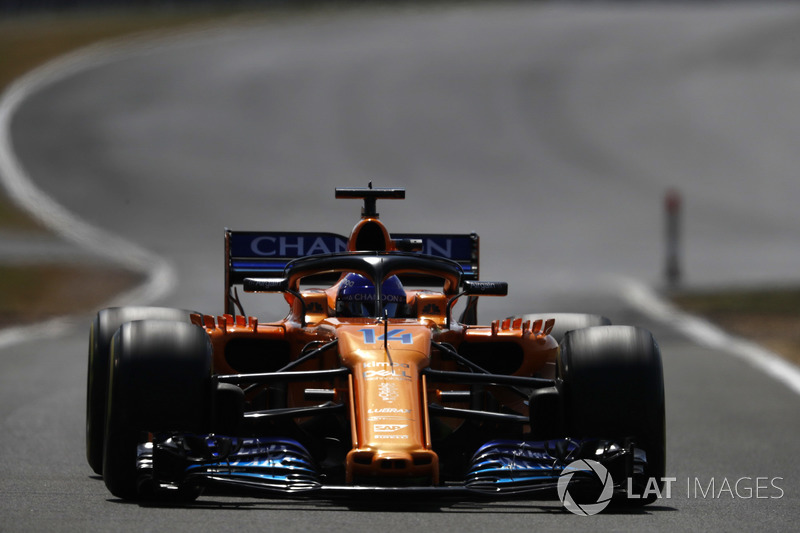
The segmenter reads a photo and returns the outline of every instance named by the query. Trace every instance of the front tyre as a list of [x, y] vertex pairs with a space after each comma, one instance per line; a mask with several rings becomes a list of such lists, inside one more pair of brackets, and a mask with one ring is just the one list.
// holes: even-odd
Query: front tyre
[[137, 461], [137, 448], [146, 442], [148, 433], [173, 431], [180, 432], [208, 432], [211, 422], [212, 383], [211, 379], [212, 349], [207, 335], [201, 327], [178, 322], [148, 321], [137, 321], [123, 324], [112, 339], [110, 381], [106, 418], [103, 461], [103, 479], [109, 491], [119, 498], [133, 500], [149, 495], [140, 494]]
[[86, 418], [86, 455], [89, 465], [96, 474], [102, 475], [103, 461], [103, 447], [109, 378], [109, 360], [112, 337], [123, 323], [140, 320], [158, 320], [190, 323], [190, 311], [160, 307], [128, 306], [103, 309], [97, 313], [91, 325], [88, 358]]
[[[665, 405], [662, 363], [659, 348], [649, 331], [629, 326], [601, 326], [571, 331], [565, 335], [558, 363], [558, 370], [564, 395], [564, 404], [568, 436], [578, 438], [606, 438], [620, 440], [630, 438], [647, 454], [647, 465], [637, 484], [642, 484], [652, 477], [660, 489], [663, 485], [666, 457]], [[655, 494], [643, 499], [631, 501], [643, 504], [655, 502]]]

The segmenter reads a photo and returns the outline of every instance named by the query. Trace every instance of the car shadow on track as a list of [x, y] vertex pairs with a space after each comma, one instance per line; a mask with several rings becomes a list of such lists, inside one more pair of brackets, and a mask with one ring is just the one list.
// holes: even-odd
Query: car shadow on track
[[[557, 501], [522, 500], [488, 501], [436, 501], [401, 498], [394, 501], [356, 500], [276, 497], [272, 498], [243, 498], [214, 496], [201, 498], [191, 503], [161, 502], [131, 502], [115, 499], [106, 500], [112, 503], [124, 504], [152, 508], [172, 508], [206, 510], [219, 509], [245, 511], [296, 511], [382, 513], [406, 513], [412, 511], [416, 513], [454, 513], [541, 514], [571, 514]], [[679, 510], [673, 507], [661, 505], [652, 505], [641, 507], [613, 505], [602, 511], [607, 515], [648, 515]]]
[[[113, 498], [106, 499], [110, 503], [151, 508], [164, 508], [210, 510], [217, 509], [245, 511], [294, 511], [389, 513], [448, 513], [544, 514], [554, 515], [571, 513], [555, 498], [510, 498], [502, 500], [485, 497], [476, 497], [471, 499], [444, 497], [435, 499], [404, 496], [387, 500], [387, 495], [363, 496], [356, 498], [339, 498], [273, 494], [267, 497], [262, 497], [232, 492], [209, 492], [190, 502], [160, 501], [129, 501]], [[606, 515], [632, 516], [657, 514], [678, 511], [675, 507], [664, 505], [630, 506], [613, 504], [601, 512]], [[88, 476], [92, 479], [102, 481], [102, 476]]]

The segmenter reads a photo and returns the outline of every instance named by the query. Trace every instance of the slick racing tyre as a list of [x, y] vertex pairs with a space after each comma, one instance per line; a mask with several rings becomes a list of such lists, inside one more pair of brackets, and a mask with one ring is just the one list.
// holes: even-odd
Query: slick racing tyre
[[212, 382], [211, 378], [212, 350], [208, 336], [202, 327], [179, 322], [149, 321], [136, 321], [123, 324], [112, 338], [110, 380], [105, 431], [103, 462], [103, 478], [110, 492], [121, 499], [135, 499], [150, 498], [153, 494], [142, 494], [138, 487], [144, 482], [137, 467], [137, 448], [146, 441], [148, 433], [173, 431], [180, 432], [208, 432], [211, 422]]
[[[665, 408], [663, 375], [660, 351], [650, 332], [644, 329], [627, 326], [600, 326], [571, 331], [564, 336], [558, 363], [558, 373], [561, 381], [568, 437], [577, 438], [597, 438], [623, 441], [630, 437], [637, 447], [646, 451], [647, 463], [645, 473], [633, 482], [645, 483], [652, 477], [661, 491], [665, 474]], [[657, 497], [652, 495], [647, 498], [629, 501], [640, 504], [652, 503]]]
[[520, 317], [524, 321], [530, 321], [555, 319], [555, 323], [553, 329], [550, 334], [560, 344], [567, 332], [588, 327], [611, 325], [611, 321], [605, 317], [597, 315], [573, 313], [536, 313], [534, 314], [525, 314]]
[[108, 392], [109, 356], [112, 337], [123, 323], [139, 320], [158, 320], [190, 323], [189, 317], [192, 312], [184, 310], [158, 307], [118, 307], [105, 309], [98, 312], [91, 326], [88, 359], [86, 419], [86, 454], [89, 465], [96, 474], [102, 475], [104, 428], [106, 412], [106, 399]]

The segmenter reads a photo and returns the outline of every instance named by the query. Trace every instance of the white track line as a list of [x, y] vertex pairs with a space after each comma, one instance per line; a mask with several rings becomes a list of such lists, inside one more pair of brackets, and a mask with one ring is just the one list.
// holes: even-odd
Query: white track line
[[[0, 98], [0, 181], [15, 202], [52, 231], [89, 252], [146, 275], [145, 283], [117, 297], [107, 305], [122, 305], [128, 302], [148, 303], [166, 295], [175, 282], [174, 269], [166, 260], [132, 243], [85, 222], [59, 205], [35, 186], [15, 156], [10, 137], [10, 121], [22, 102], [32, 94], [50, 84], [74, 74], [116, 60], [123, 52], [153, 50], [165, 41], [176, 41], [201, 32], [190, 31], [163, 39], [153, 39], [153, 34], [93, 45], [48, 63], [15, 81]], [[800, 369], [771, 352], [751, 342], [730, 335], [704, 320], [679, 310], [661, 298], [648, 286], [629, 279], [617, 280], [624, 298], [632, 306], [650, 318], [666, 324], [681, 332], [698, 344], [734, 354], [800, 394]], [[40, 324], [0, 330], [0, 348], [46, 335], [60, 335], [73, 327], [75, 320], [62, 316]]]
[[795, 393], [800, 394], [800, 368], [768, 350], [752, 342], [729, 334], [705, 320], [682, 311], [663, 299], [647, 285], [628, 279], [617, 281], [622, 294], [627, 303], [650, 318], [671, 327], [686, 336], [699, 345], [733, 354], [775, 379], [786, 385]]
[[[144, 282], [126, 293], [116, 296], [107, 305], [123, 305], [130, 302], [149, 303], [165, 295], [174, 284], [175, 274], [171, 265], [164, 259], [134, 244], [80, 219], [37, 188], [16, 157], [11, 140], [10, 125], [15, 113], [26, 98], [49, 85], [74, 74], [114, 60], [127, 45], [121, 41], [114, 45], [103, 44], [88, 47], [50, 62], [20, 78], [10, 85], [0, 99], [0, 180], [10, 198], [20, 207], [56, 234], [75, 244], [89, 253], [106, 259], [127, 269], [144, 274]], [[74, 319], [60, 317], [38, 324], [0, 330], [0, 347], [47, 336], [60, 335], [74, 325]]]
[[[90, 253], [144, 275], [144, 282], [125, 293], [116, 296], [100, 307], [120, 306], [133, 303], [146, 305], [166, 296], [174, 286], [177, 278], [173, 266], [165, 259], [135, 244], [88, 223], [67, 210], [36, 187], [16, 157], [10, 135], [10, 125], [16, 111], [27, 98], [49, 85], [73, 75], [117, 60], [125, 55], [158, 53], [164, 45], [191, 44], [200, 34], [206, 39], [225, 39], [237, 33], [229, 31], [232, 26], [239, 29], [258, 26], [258, 21], [245, 16], [234, 16], [223, 22], [198, 23], [184, 29], [147, 31], [90, 45], [55, 59], [30, 72], [13, 82], [0, 97], [0, 184], [15, 203], [52, 231]], [[50, 319], [38, 324], [0, 329], [0, 348], [44, 337], [56, 337], [76, 327], [78, 319], [75, 315]]]

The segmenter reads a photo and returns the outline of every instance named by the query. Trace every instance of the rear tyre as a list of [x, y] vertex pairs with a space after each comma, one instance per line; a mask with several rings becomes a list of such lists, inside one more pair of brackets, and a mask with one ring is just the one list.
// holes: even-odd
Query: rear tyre
[[209, 338], [202, 327], [178, 322], [150, 321], [136, 321], [123, 324], [112, 339], [110, 381], [105, 429], [103, 464], [103, 477], [108, 490], [119, 498], [131, 500], [154, 497], [151, 491], [139, 492], [140, 479], [137, 464], [137, 448], [146, 442], [148, 433], [163, 432], [208, 432], [211, 424], [212, 383], [211, 379], [212, 351]]
[[[602, 326], [571, 331], [565, 335], [558, 364], [558, 369], [563, 392], [567, 434], [576, 438], [603, 438], [619, 440], [630, 438], [647, 454], [647, 467], [638, 482], [645, 483], [653, 477], [660, 491], [665, 476], [666, 448], [665, 409], [663, 375], [660, 351], [650, 332], [643, 329], [627, 326]], [[645, 499], [627, 500], [632, 503], [644, 504], [654, 502], [657, 496], [651, 494]]]
[[522, 321], [529, 321], [555, 319], [555, 323], [553, 329], [550, 334], [560, 344], [566, 334], [571, 331], [589, 327], [611, 325], [610, 319], [599, 315], [572, 313], [536, 313], [521, 315]]
[[190, 323], [190, 311], [177, 309], [156, 307], [118, 307], [105, 309], [98, 312], [91, 326], [88, 359], [86, 419], [86, 455], [89, 465], [96, 474], [102, 475], [103, 459], [103, 442], [109, 379], [109, 356], [112, 337], [123, 323], [139, 320], [158, 320]]

